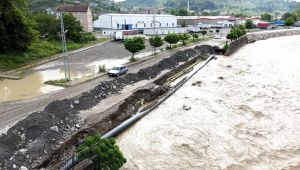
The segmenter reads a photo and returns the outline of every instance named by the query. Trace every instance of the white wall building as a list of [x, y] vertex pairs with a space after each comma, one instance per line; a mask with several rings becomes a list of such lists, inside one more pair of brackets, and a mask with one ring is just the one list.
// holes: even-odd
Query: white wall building
[[133, 29], [136, 30], [140, 30], [140, 33], [144, 33], [144, 30], [149, 29], [154, 29], [159, 30], [163, 30], [167, 33], [169, 28], [170, 29], [174, 30], [173, 29], [177, 28], [177, 17], [172, 15], [167, 15], [155, 14], [155, 17], [153, 17], [153, 14], [102, 14], [104, 15], [100, 15], [98, 19], [94, 22], [94, 30], [97, 31], [101, 31], [103, 35], [111, 35], [112, 32], [116, 30], [129, 30]]

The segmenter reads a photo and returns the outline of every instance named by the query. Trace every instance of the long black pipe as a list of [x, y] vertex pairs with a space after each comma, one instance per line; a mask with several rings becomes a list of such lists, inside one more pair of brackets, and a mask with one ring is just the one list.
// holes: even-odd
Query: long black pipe
[[[104, 138], [112, 138], [117, 136], [123, 132], [139, 120], [146, 115], [156, 108], [158, 106], [173, 94], [189, 80], [197, 73], [208, 64], [211, 60], [216, 59], [215, 55], [211, 55], [202, 66], [198, 68], [198, 69], [191, 72], [178, 83], [177, 84], [169, 93], [159, 100], [152, 106], [148, 109], [144, 111], [140, 112], [139, 112], [116, 127], [101, 137]], [[77, 154], [74, 154], [76, 155], [71, 158], [73, 159], [68, 160], [66, 164], [62, 167], [61, 166], [60, 170], [68, 170], [75, 166], [78, 162], [79, 160]]]

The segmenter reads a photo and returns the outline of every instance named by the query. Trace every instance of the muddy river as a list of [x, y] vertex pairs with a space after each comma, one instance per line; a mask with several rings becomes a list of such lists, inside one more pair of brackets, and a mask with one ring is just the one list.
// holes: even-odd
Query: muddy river
[[[249, 169], [300, 169], [300, 43], [300, 36], [291, 36], [259, 41], [244, 47], [230, 57], [218, 56], [218, 60], [212, 62], [195, 76], [178, 91], [155, 110], [124, 133], [118, 137], [118, 143], [127, 160], [126, 164], [123, 169]], [[189, 110], [183, 110], [184, 105], [191, 108]]]

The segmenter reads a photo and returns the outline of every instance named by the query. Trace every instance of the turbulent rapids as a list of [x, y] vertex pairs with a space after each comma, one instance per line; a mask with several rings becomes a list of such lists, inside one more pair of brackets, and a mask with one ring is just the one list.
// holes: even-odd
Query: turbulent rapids
[[178, 91], [155, 110], [119, 137], [118, 142], [128, 162], [123, 169], [300, 169], [300, 65], [300, 36], [291, 36], [259, 41], [245, 46], [230, 57], [218, 56], [218, 60], [212, 62], [195, 76]]

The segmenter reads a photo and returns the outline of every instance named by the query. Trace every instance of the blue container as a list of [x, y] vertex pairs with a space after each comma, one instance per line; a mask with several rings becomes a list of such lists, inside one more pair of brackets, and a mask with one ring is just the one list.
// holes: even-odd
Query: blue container
[[278, 26], [284, 26], [285, 24], [285, 22], [283, 21], [274, 21], [273, 25], [274, 24]]

